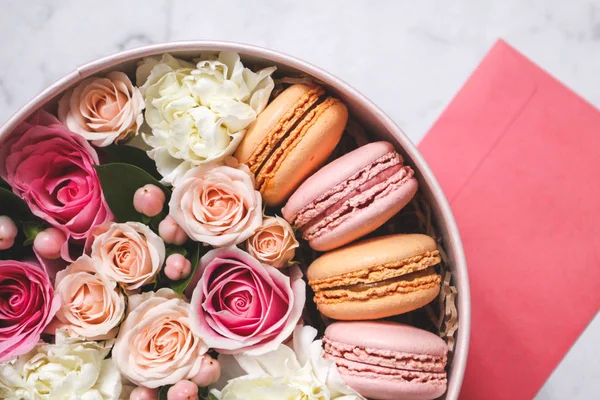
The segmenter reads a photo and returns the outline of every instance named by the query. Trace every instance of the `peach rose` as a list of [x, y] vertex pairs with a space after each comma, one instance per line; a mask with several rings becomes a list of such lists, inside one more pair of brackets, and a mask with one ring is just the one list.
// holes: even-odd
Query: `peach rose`
[[98, 272], [102, 275], [117, 282], [128, 291], [136, 290], [149, 283], [153, 282], [165, 260], [165, 245], [161, 238], [146, 225], [136, 222], [128, 222], [124, 223], [115, 223], [110, 226], [107, 231], [97, 236], [92, 246], [92, 257], [99, 258]]
[[119, 325], [125, 314], [125, 297], [122, 291], [117, 285], [115, 281], [109, 280], [96, 273], [97, 264], [99, 260], [93, 259], [85, 254], [56, 275], [56, 294], [61, 298], [61, 307], [57, 312], [55, 320], [51, 323], [46, 331], [53, 334], [58, 328], [65, 328], [77, 336], [90, 340], [102, 340], [111, 339], [116, 336]]
[[276, 268], [284, 268], [295, 255], [295, 249], [300, 246], [296, 239], [292, 228], [287, 221], [280, 217], [276, 216], [274, 217], [266, 217], [262, 224], [246, 242], [246, 248], [249, 254], [250, 254], [263, 263], [270, 265]]
[[214, 163], [208, 163], [190, 170], [176, 183], [169, 203], [170, 215], [191, 239], [219, 247], [234, 245], [242, 242], [252, 235], [262, 222], [262, 200], [259, 192], [254, 189], [254, 178], [245, 164], [234, 167], [227, 165], [222, 166]]
[[147, 292], [129, 297], [128, 313], [112, 351], [112, 357], [119, 371], [133, 383], [151, 388], [174, 384], [183, 379], [190, 379], [196, 376], [201, 369], [203, 360], [202, 356], [208, 349], [201, 338], [192, 333], [190, 326], [190, 305], [169, 288], [163, 288], [155, 292]]
[[95, 146], [104, 147], [114, 142], [118, 142], [136, 134], [143, 121], [144, 101], [140, 91], [123, 72], [114, 71], [107, 74], [105, 78], [94, 77], [83, 80], [78, 86], [68, 92], [59, 100], [58, 111], [59, 120], [72, 131], [93, 142]]

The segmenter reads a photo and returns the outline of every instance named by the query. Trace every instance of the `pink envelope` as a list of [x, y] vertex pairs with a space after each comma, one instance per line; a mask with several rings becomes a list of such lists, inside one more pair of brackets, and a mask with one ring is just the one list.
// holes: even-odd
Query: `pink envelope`
[[468, 363], [460, 400], [532, 399], [600, 307], [600, 112], [504, 42], [500, 40], [488, 54], [419, 146], [444, 189], [456, 217], [467, 257], [472, 295], [472, 327]]

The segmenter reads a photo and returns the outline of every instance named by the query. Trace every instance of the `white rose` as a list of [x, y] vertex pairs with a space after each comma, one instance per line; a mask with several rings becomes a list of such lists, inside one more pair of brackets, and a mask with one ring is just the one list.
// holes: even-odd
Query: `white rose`
[[276, 67], [266, 68], [255, 73], [244, 67], [236, 53], [221, 52], [218, 57], [210, 56], [199, 62], [194, 69], [193, 64], [174, 58], [167, 54], [160, 59], [150, 58], [143, 61], [137, 69], [137, 82], [141, 87], [146, 106], [146, 121], [152, 129], [152, 135], [143, 135], [145, 141], [152, 149], [147, 153], [156, 163], [165, 183], [172, 183], [190, 168], [206, 162], [221, 160], [234, 152], [248, 126], [265, 107], [274, 85], [271, 75]]
[[54, 400], [58, 399], [67, 400], [118, 400], [121, 390], [121, 378], [111, 359], [105, 359], [110, 349], [95, 342], [70, 342], [62, 340], [60, 334], [57, 338], [57, 344], [38, 344], [31, 352], [21, 356], [11, 362], [0, 364], [0, 398], [8, 400]]
[[46, 330], [53, 334], [57, 328], [65, 328], [76, 336], [91, 340], [102, 340], [114, 338], [125, 312], [125, 297], [121, 289], [117, 286], [116, 282], [96, 273], [99, 268], [100, 260], [84, 255], [56, 275], [55, 291], [61, 300], [61, 307], [58, 311], [55, 318]]
[[151, 388], [174, 384], [183, 379], [190, 379], [197, 375], [202, 365], [202, 355], [208, 350], [202, 339], [192, 333], [190, 326], [190, 305], [169, 288], [163, 288], [155, 292], [147, 292], [129, 297], [128, 315], [123, 323], [112, 351], [112, 357], [119, 371], [133, 383]]
[[146, 225], [138, 222], [127, 222], [125, 223], [113, 223], [106, 231], [95, 238], [92, 247], [92, 256], [100, 261], [97, 265], [98, 273], [118, 283], [128, 291], [134, 291], [149, 283], [153, 282], [165, 260], [166, 250], [163, 240]]
[[312, 326], [296, 327], [294, 333], [292, 346], [282, 345], [276, 350], [259, 356], [233, 355], [219, 355], [219, 361], [223, 372], [218, 382], [214, 384], [211, 393], [220, 400], [274, 400], [278, 399], [297, 400], [364, 400], [364, 398], [346, 385], [341, 378], [334, 363], [322, 357], [321, 340], [314, 341], [317, 332]]

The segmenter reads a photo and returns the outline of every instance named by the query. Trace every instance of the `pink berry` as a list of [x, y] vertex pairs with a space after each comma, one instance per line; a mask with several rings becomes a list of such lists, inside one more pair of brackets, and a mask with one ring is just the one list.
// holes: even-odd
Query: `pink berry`
[[197, 375], [190, 379], [197, 385], [201, 387], [205, 387], [215, 382], [219, 379], [221, 372], [221, 368], [219, 362], [211, 357], [210, 355], [206, 354], [203, 357], [201, 367]]
[[47, 229], [37, 234], [34, 240], [33, 245], [34, 248], [41, 257], [48, 259], [56, 259], [60, 258], [62, 246], [66, 243], [66, 238], [63, 232], [55, 228], [47, 228]]
[[167, 393], [167, 400], [196, 400], [198, 395], [198, 386], [192, 382], [188, 380], [181, 380], [169, 389]]
[[181, 245], [185, 243], [188, 239], [188, 237], [184, 230], [178, 225], [172, 217], [168, 216], [160, 222], [158, 227], [158, 231], [161, 238], [167, 243], [177, 245]]
[[165, 201], [165, 193], [157, 186], [152, 184], [148, 184], [138, 189], [137, 189], [134, 195], [133, 202], [135, 210], [142, 214], [151, 217], [158, 215], [162, 211]]
[[152, 389], [140, 386], [133, 390], [130, 394], [129, 400], [158, 400], [159, 389]]
[[17, 227], [13, 220], [9, 216], [2, 215], [0, 218], [0, 250], [6, 250], [12, 247], [14, 243], [16, 237], [18, 233]]
[[166, 276], [170, 279], [175, 281], [187, 278], [191, 273], [191, 262], [187, 259], [181, 254], [177, 253], [169, 255], [166, 260], [166, 264], [164, 270]]

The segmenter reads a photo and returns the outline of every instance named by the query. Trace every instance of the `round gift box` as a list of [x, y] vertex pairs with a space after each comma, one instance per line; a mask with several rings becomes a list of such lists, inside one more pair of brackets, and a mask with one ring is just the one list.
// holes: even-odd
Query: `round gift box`
[[420, 186], [420, 190], [432, 207], [435, 225], [442, 240], [448, 259], [448, 265], [453, 277], [453, 283], [457, 289], [458, 328], [455, 337], [456, 341], [452, 362], [449, 368], [448, 389], [443, 399], [452, 400], [458, 399], [466, 365], [469, 341], [470, 323], [470, 299], [467, 267], [459, 233], [449, 205], [435, 177], [425, 161], [414, 145], [398, 126], [373, 103], [363, 95], [346, 83], [323, 70], [302, 60], [274, 51], [250, 45], [229, 42], [211, 41], [191, 41], [153, 45], [121, 52], [84, 65], [61, 79], [34, 98], [11, 118], [0, 130], [0, 140], [39, 108], [53, 106], [62, 93], [82, 80], [90, 76], [114, 70], [133, 72], [137, 61], [144, 57], [167, 53], [184, 58], [192, 58], [204, 51], [231, 51], [239, 53], [244, 63], [276, 65], [280, 71], [308, 75], [321, 82], [333, 93], [346, 103], [350, 112], [372, 135], [395, 144], [408, 163], [414, 167]]

